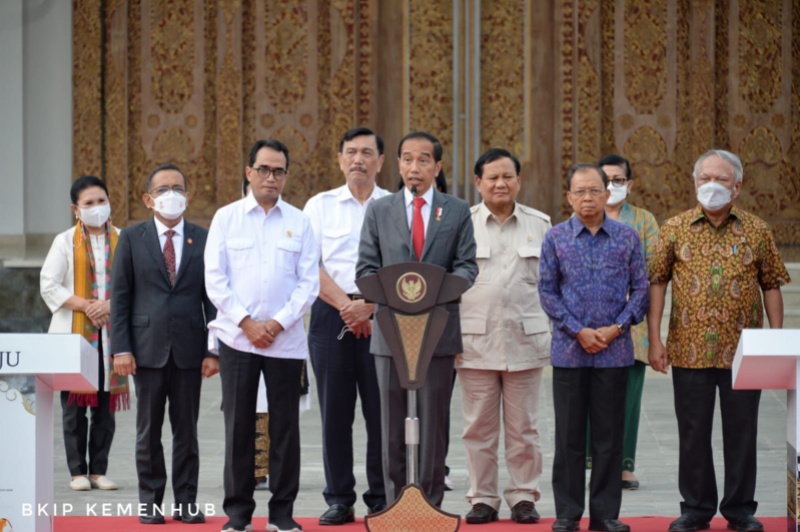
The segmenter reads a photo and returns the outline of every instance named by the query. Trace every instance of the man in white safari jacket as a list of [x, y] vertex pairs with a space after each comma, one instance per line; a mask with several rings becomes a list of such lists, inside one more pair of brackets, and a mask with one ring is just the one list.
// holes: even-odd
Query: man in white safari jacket
[[535, 523], [540, 519], [534, 503], [540, 496], [539, 484], [542, 473], [542, 453], [538, 428], [539, 393], [543, 368], [549, 363], [551, 338], [549, 320], [540, 306], [538, 290], [539, 257], [545, 233], [551, 226], [549, 216], [515, 201], [521, 185], [519, 160], [508, 151], [494, 148], [484, 153], [474, 165], [475, 183], [484, 201], [471, 209], [475, 235], [479, 273], [474, 285], [462, 298], [461, 327], [463, 339], [463, 354], [456, 358], [456, 366], [461, 383], [464, 424], [463, 440], [465, 445], [471, 485], [466, 497], [472, 508], [465, 518], [469, 524], [496, 522], [501, 501], [498, 491], [497, 449], [500, 431], [500, 406], [502, 401], [506, 461], [509, 473], [509, 484], [502, 493], [511, 510], [511, 519], [519, 523]]

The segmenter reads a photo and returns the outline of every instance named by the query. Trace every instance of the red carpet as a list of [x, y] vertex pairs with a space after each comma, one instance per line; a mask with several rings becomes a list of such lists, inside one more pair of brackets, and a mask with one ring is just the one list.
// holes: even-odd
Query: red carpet
[[[219, 532], [226, 521], [225, 517], [211, 517], [205, 525], [185, 525], [168, 520], [166, 526], [140, 525], [136, 517], [104, 517], [58, 516], [55, 520], [55, 532], [208, 532]], [[548, 532], [554, 519], [545, 517], [538, 525], [519, 525], [506, 519], [488, 525], [468, 525], [462, 521], [461, 530], [473, 530], [477, 532], [496, 532], [534, 529]], [[676, 517], [622, 517], [623, 521], [631, 526], [633, 532], [666, 532], [669, 524]], [[303, 526], [304, 532], [325, 532], [365, 530], [363, 520], [359, 519], [354, 523], [339, 527], [319, 526], [316, 518], [301, 518], [297, 521]], [[766, 532], [785, 532], [787, 528], [786, 517], [758, 517], [764, 525]], [[717, 518], [712, 521], [711, 531], [726, 531], [726, 520]], [[266, 518], [258, 517], [254, 519], [255, 532], [262, 532], [266, 530]], [[587, 531], [588, 519], [584, 519], [581, 524], [581, 530]]]

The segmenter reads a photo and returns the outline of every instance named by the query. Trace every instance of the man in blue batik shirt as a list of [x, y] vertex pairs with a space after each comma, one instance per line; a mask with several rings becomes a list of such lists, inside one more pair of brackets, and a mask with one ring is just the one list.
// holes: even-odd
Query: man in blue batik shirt
[[605, 216], [604, 209], [609, 194], [607, 177], [597, 165], [580, 163], [573, 166], [567, 176], [567, 198], [574, 211], [573, 217], [549, 230], [542, 245], [539, 286], [541, 305], [553, 323], [551, 362], [553, 366], [553, 397], [556, 423], [553, 486], [557, 518], [552, 527], [553, 532], [574, 532], [584, 512], [585, 490], [585, 455], [587, 414], [592, 427], [591, 453], [593, 465], [590, 484], [589, 531], [628, 532], [630, 527], [618, 520], [622, 493], [619, 468], [622, 458], [624, 411], [628, 368], [635, 362], [630, 326], [642, 321], [648, 306], [648, 285], [645, 263], [637, 233], [632, 229]]

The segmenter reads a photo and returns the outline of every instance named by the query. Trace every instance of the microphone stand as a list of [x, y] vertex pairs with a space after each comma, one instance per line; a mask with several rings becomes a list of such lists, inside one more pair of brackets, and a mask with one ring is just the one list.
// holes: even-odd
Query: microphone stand
[[[407, 484], [418, 484], [418, 469], [419, 467], [418, 456], [420, 441], [419, 420], [417, 414], [417, 389], [409, 389], [407, 392], [407, 416], [405, 420], [406, 465], [407, 477]], [[414, 249], [413, 242], [413, 231], [414, 217], [412, 210], [411, 225], [412, 250]], [[416, 184], [410, 188], [412, 195], [415, 199], [418, 195]]]

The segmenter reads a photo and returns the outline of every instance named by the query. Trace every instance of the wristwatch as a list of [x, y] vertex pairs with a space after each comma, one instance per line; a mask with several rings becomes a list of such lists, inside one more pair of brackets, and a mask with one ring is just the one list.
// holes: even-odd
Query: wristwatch
[[623, 324], [618, 322], [613, 324], [619, 329], [620, 334], [624, 333], [625, 329]]

